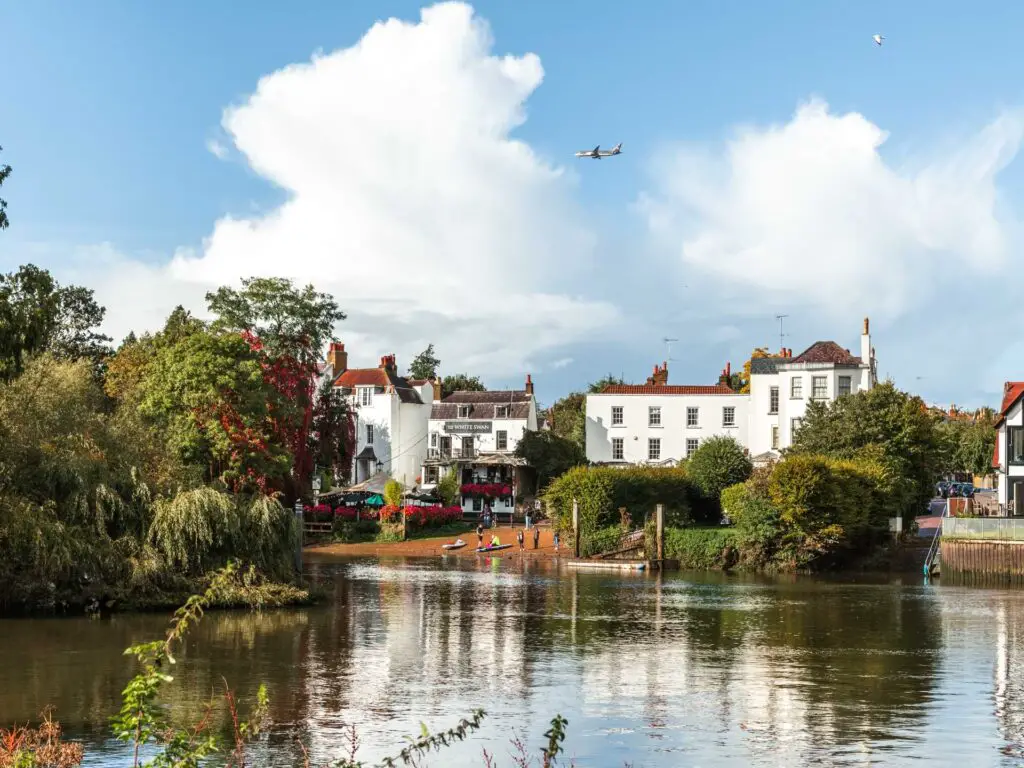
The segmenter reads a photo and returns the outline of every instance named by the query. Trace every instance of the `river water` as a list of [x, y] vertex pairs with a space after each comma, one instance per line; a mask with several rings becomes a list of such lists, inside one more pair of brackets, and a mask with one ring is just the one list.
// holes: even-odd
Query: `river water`
[[[167, 700], [178, 719], [198, 718], [202, 702], [229, 682], [245, 702], [260, 680], [268, 685], [273, 722], [269, 739], [255, 751], [255, 765], [301, 766], [300, 738], [316, 765], [345, 755], [351, 726], [357, 727], [360, 758], [372, 762], [400, 749], [405, 735], [418, 735], [420, 721], [439, 731], [479, 707], [488, 713], [482, 729], [457, 747], [427, 760], [430, 766], [479, 766], [485, 747], [501, 766], [512, 766], [509, 739], [518, 733], [535, 752], [551, 717], [560, 712], [569, 722], [566, 749], [579, 766], [861, 766], [866, 765], [997, 766], [1024, 765], [1024, 672], [1019, 664], [1024, 636], [1024, 591], [925, 585], [913, 577], [834, 580], [681, 573], [658, 576], [579, 574], [546, 563], [448, 557], [444, 560], [316, 561], [307, 568], [330, 589], [328, 605], [296, 611], [210, 613], [190, 635]], [[164, 616], [136, 615], [101, 619], [0, 620], [0, 723], [25, 722], [49, 703], [69, 734], [89, 743], [88, 767], [131, 765], [129, 751], [109, 739], [107, 724], [132, 669], [121, 652], [127, 645], [159, 637], [167, 623]]]

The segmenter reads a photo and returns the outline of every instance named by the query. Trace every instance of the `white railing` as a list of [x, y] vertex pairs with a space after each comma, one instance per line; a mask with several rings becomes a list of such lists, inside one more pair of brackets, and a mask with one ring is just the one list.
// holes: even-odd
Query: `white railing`
[[993, 517], [977, 518], [965, 518], [947, 517], [942, 520], [942, 536], [948, 538], [983, 540], [993, 540], [1024, 541], [1024, 518], [997, 518]]

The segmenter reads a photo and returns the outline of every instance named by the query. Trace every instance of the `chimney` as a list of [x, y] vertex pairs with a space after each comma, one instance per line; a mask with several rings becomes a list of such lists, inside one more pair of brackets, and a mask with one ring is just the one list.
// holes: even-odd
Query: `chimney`
[[530, 374], [526, 374], [525, 389], [526, 393], [532, 396], [534, 393], [534, 386]]
[[663, 386], [667, 384], [668, 376], [667, 361], [665, 361], [660, 368], [656, 365], [654, 368], [653, 384], [659, 386]]
[[331, 367], [332, 377], [336, 377], [347, 369], [347, 353], [343, 342], [331, 342], [327, 356], [327, 364]]
[[728, 379], [731, 378], [731, 363], [727, 361], [725, 369], [726, 378]]
[[379, 367], [393, 375], [397, 375], [397, 369], [396, 358], [394, 354], [382, 356]]
[[864, 318], [863, 329], [861, 337], [861, 352], [860, 356], [863, 363], [869, 366], [873, 356], [873, 352], [869, 330], [869, 318]]
[[433, 395], [433, 402], [440, 402], [442, 399], [442, 382], [440, 378], [437, 378], [432, 381]]

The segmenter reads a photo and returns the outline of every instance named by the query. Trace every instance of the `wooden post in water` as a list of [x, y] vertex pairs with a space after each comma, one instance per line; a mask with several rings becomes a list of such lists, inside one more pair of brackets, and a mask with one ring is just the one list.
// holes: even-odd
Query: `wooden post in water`
[[294, 506], [294, 510], [296, 517], [298, 532], [295, 554], [295, 566], [296, 570], [300, 575], [302, 572], [302, 553], [304, 533], [304, 511], [303, 504], [301, 499], [297, 499]]
[[659, 562], [664, 560], [664, 504], [656, 504], [656, 546], [657, 558]]
[[572, 520], [574, 535], [574, 557], [579, 560], [581, 551], [580, 542], [580, 534], [579, 511], [578, 503], [576, 499], [574, 499], [572, 505]]

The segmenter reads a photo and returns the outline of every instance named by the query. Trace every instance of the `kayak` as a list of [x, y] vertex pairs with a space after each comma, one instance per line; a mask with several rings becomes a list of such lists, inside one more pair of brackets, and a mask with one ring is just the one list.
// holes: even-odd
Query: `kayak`
[[491, 552], [501, 550], [512, 547], [512, 544], [502, 544], [502, 545], [482, 547], [477, 547], [476, 552], [482, 553], [487, 552]]
[[466, 546], [466, 542], [459, 540], [457, 542], [444, 544], [443, 543], [442, 548], [446, 550], [453, 550], [462, 548]]

